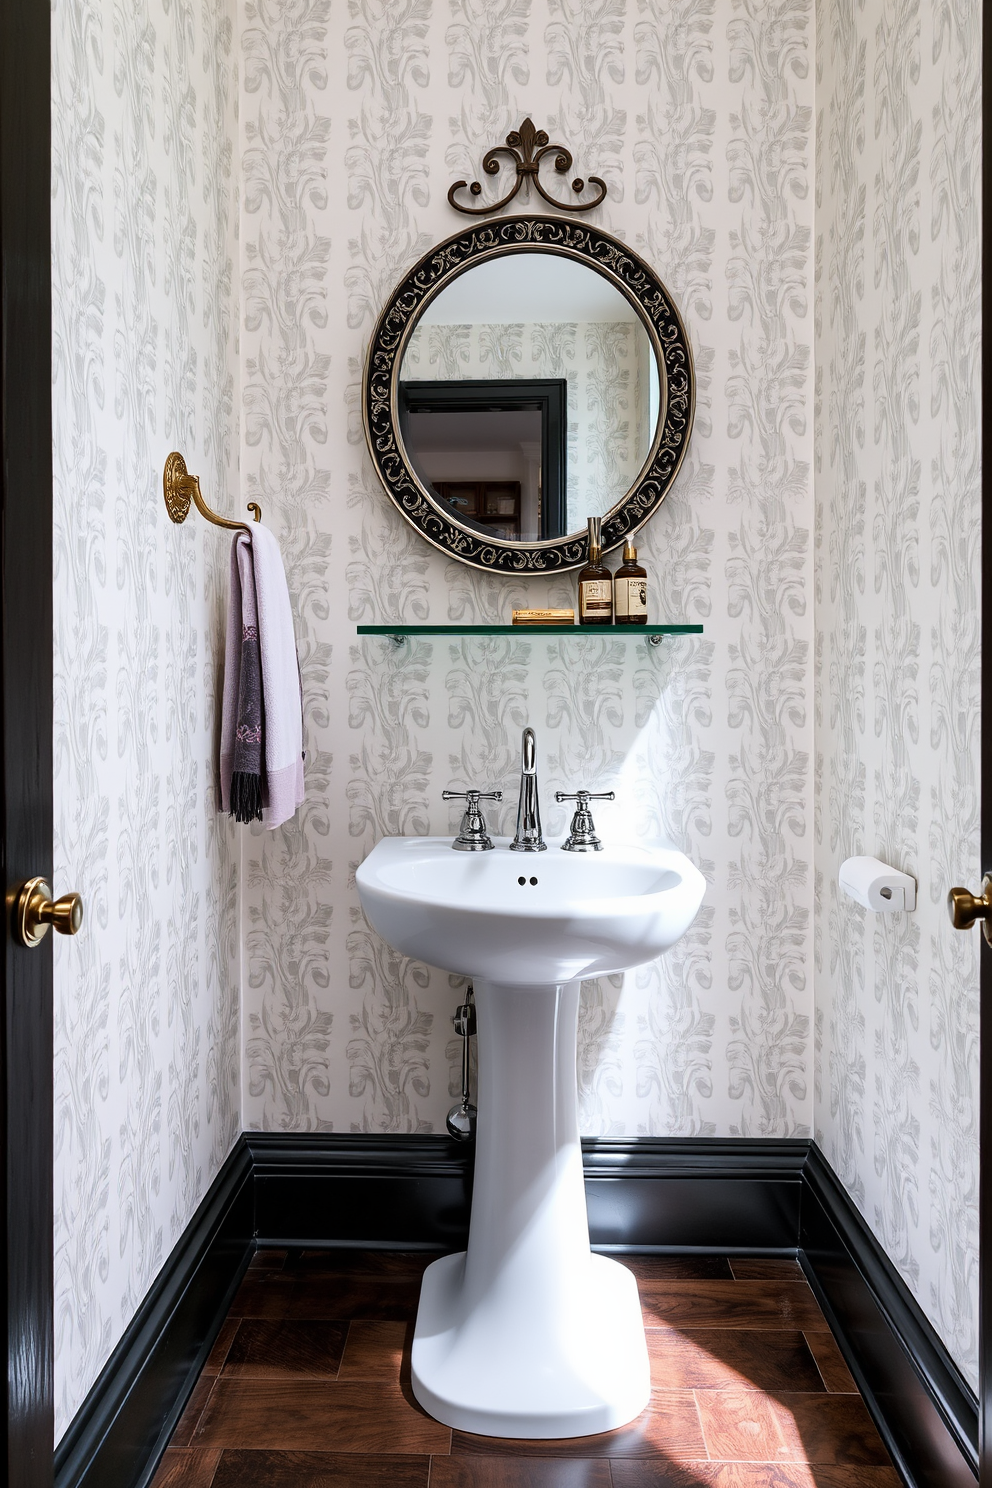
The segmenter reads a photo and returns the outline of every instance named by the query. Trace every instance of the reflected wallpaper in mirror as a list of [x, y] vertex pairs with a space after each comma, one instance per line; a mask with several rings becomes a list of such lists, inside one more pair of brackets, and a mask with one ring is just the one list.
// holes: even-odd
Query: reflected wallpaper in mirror
[[[589, 514], [604, 515], [627, 495], [647, 459], [663, 409], [658, 364], [647, 332], [634, 305], [599, 273], [558, 254], [524, 251], [478, 263], [454, 280], [429, 304], [411, 334], [399, 373], [404, 437], [410, 459], [423, 481], [468, 525], [512, 541], [534, 542], [581, 531]], [[557, 416], [555, 385], [562, 390], [564, 408]]]

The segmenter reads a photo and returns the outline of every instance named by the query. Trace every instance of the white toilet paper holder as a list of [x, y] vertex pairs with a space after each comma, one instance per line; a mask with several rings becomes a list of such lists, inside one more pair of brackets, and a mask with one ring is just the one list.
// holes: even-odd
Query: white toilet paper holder
[[841, 865], [838, 882], [841, 890], [867, 909], [875, 912], [912, 911], [916, 910], [917, 882], [912, 876], [887, 865], [877, 858], [864, 855], [849, 858]]

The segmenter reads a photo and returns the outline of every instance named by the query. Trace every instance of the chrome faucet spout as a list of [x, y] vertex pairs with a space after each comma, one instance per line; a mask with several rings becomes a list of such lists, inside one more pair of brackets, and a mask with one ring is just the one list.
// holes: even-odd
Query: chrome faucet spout
[[543, 839], [540, 814], [536, 761], [536, 737], [533, 729], [528, 727], [523, 730], [521, 777], [516, 832], [510, 851], [537, 852], [546, 850], [547, 846]]

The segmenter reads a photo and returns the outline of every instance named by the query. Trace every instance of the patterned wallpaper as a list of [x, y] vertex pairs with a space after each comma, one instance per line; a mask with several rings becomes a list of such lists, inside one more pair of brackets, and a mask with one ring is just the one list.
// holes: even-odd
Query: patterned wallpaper
[[[952, 930], [943, 905], [950, 885], [979, 883], [980, 423], [980, 5], [974, 0], [952, 7], [935, 0], [888, 0], [869, 8], [853, 0], [824, 0], [819, 19], [818, 129], [816, 583], [816, 1134], [829, 1160], [973, 1385], [977, 1385], [978, 1225], [978, 939]], [[918, 911], [912, 915], [869, 915], [837, 892], [839, 862], [854, 853], [872, 853], [919, 878]]]
[[[972, 940], [945, 934], [940, 901], [949, 881], [976, 882], [974, 738], [977, 639], [974, 510], [978, 453], [970, 352], [977, 335], [974, 163], [976, 16], [911, 0], [823, 0], [816, 82], [813, 0], [331, 0], [245, 0], [242, 6], [86, 0], [55, 6], [56, 883], [85, 890], [89, 933], [57, 949], [56, 1267], [60, 1430], [86, 1392], [239, 1129], [439, 1131], [457, 1088], [456, 980], [384, 947], [362, 919], [353, 870], [380, 835], [452, 831], [459, 816], [442, 789], [502, 785], [496, 828], [512, 824], [521, 726], [536, 727], [546, 827], [565, 828], [554, 788], [615, 788], [619, 799], [596, 816], [603, 833], [669, 837], [701, 867], [711, 887], [693, 929], [666, 959], [583, 987], [580, 1031], [581, 1120], [586, 1133], [806, 1135], [815, 1121], [826, 1151], [963, 1366], [973, 1377], [975, 964]], [[651, 619], [702, 621], [706, 634], [649, 647], [616, 637], [357, 640], [359, 621], [505, 620], [512, 605], [571, 603], [572, 580], [501, 580], [446, 561], [424, 545], [387, 502], [364, 451], [358, 387], [374, 317], [401, 271], [459, 224], [444, 195], [527, 112], [611, 187], [594, 219], [649, 258], [675, 293], [692, 338], [700, 394], [691, 450], [673, 492], [639, 539], [652, 580]], [[296, 609], [306, 703], [307, 803], [285, 829], [234, 834], [215, 815], [213, 762], [226, 543], [200, 525], [169, 528], [158, 494], [163, 454], [181, 446], [221, 507], [257, 498], [282, 544]], [[832, 889], [841, 855], [876, 850], [921, 875], [921, 910], [908, 924], [866, 919]]]
[[[581, 1028], [583, 1128], [590, 1133], [807, 1134], [812, 1123], [812, 794], [813, 10], [807, 0], [742, 5], [720, 0], [351, 0], [347, 10], [314, 0], [287, 7], [251, 0], [244, 13], [242, 284], [243, 480], [281, 537], [297, 607], [307, 711], [307, 804], [291, 829], [246, 837], [245, 1125], [255, 1128], [409, 1131], [441, 1130], [458, 1074], [450, 1019], [460, 991], [445, 974], [394, 955], [363, 922], [353, 871], [380, 835], [452, 831], [459, 813], [440, 799], [444, 787], [501, 786], [507, 794], [495, 824], [505, 831], [515, 811], [521, 726], [536, 727], [546, 825], [565, 828], [554, 788], [616, 788], [619, 800], [596, 818], [605, 834], [668, 835], [700, 865], [712, 887], [694, 928], [671, 956], [634, 973], [584, 987]], [[403, 270], [462, 222], [444, 200], [451, 180], [477, 175], [482, 153], [527, 114], [574, 150], [577, 172], [604, 176], [612, 194], [593, 219], [643, 252], [672, 287], [690, 329], [699, 378], [699, 407], [689, 459], [664, 507], [640, 536], [652, 581], [651, 618], [704, 622], [706, 634], [660, 646], [612, 638], [421, 639], [403, 645], [354, 637], [355, 622], [506, 619], [513, 604], [572, 603], [574, 580], [500, 580], [445, 561], [408, 528], [385, 497], [364, 450], [358, 395], [365, 348], [379, 308]]]
[[237, 862], [233, 834], [215, 804], [216, 711], [228, 545], [200, 521], [172, 528], [161, 500], [161, 471], [168, 450], [180, 448], [218, 506], [232, 506], [237, 494], [236, 319], [237, 198], [234, 177], [237, 88], [234, 9], [179, 0], [59, 0], [53, 11], [53, 236], [55, 491], [55, 890], [81, 890], [87, 919], [77, 940], [55, 944], [55, 1225], [56, 1419], [62, 1434], [241, 1130], [238, 985], [230, 969], [237, 952]]

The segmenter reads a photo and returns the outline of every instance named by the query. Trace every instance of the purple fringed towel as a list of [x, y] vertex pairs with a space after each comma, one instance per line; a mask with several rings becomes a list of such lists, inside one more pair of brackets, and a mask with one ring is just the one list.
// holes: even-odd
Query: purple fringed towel
[[238, 532], [232, 547], [220, 757], [222, 808], [243, 822], [261, 820], [266, 827], [275, 828], [293, 816], [303, 799], [302, 709], [299, 671], [291, 607], [279, 546], [268, 528], [254, 524], [250, 532]]

